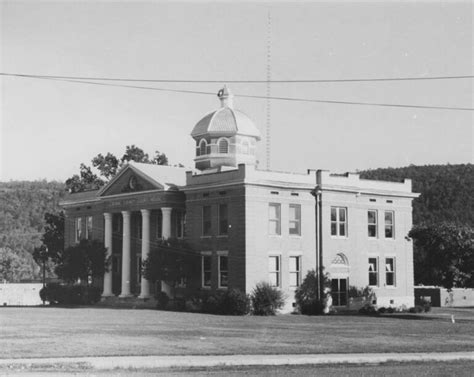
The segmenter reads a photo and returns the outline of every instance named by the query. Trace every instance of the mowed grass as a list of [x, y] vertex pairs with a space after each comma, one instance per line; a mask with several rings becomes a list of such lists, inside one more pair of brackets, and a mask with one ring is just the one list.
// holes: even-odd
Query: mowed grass
[[[91, 308], [67, 308], [40, 307], [36, 308], [0, 308], [0, 358], [62, 357], [128, 355], [187, 355], [234, 354], [344, 353], [395, 352], [431, 352], [474, 351], [474, 309], [440, 310], [426, 316], [408, 319], [400, 317], [376, 317], [341, 315], [310, 317], [298, 315], [281, 315], [273, 317], [258, 317], [252, 316], [238, 317], [146, 310]], [[456, 324], [451, 322], [451, 313], [456, 314]]]

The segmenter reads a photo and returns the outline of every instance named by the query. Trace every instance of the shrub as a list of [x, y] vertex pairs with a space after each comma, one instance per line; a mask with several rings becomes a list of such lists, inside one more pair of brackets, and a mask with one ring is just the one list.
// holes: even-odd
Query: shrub
[[40, 290], [40, 296], [43, 301], [47, 301], [52, 305], [58, 304], [69, 305], [86, 305], [93, 304], [100, 301], [102, 291], [100, 288], [91, 286], [71, 285], [63, 285], [56, 283], [46, 284], [46, 286]]
[[218, 313], [218, 299], [216, 295], [207, 293], [203, 293], [201, 300], [202, 300], [202, 307], [201, 309], [203, 313], [214, 314]]
[[217, 310], [218, 314], [229, 315], [245, 315], [249, 313], [250, 307], [250, 301], [249, 296], [237, 289], [230, 289], [225, 291], [217, 297]]
[[378, 312], [375, 306], [371, 304], [365, 304], [360, 310], [359, 308], [359, 312], [360, 314], [369, 315], [377, 315], [378, 313]]
[[170, 300], [168, 295], [164, 292], [160, 291], [155, 294], [155, 297], [157, 301], [157, 309], [165, 310], [167, 307]]
[[[324, 307], [324, 297], [318, 301], [318, 275], [315, 270], [310, 270], [307, 274], [302, 283], [298, 288], [295, 293], [295, 298], [297, 307], [301, 314], [312, 315], [322, 314]], [[324, 276], [324, 286], [328, 286], [328, 280], [327, 276]]]
[[258, 283], [252, 292], [251, 296], [252, 308], [252, 313], [255, 315], [261, 315], [266, 316], [271, 315], [275, 315], [278, 309], [281, 309], [284, 305], [284, 300], [283, 293], [276, 288], [265, 282], [260, 282], [262, 283]]

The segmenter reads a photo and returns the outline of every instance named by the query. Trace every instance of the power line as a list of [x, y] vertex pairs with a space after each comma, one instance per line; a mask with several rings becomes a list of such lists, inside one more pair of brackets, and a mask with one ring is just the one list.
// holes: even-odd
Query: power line
[[305, 79], [283, 80], [194, 80], [190, 79], [186, 80], [182, 79], [145, 79], [123, 78], [97, 77], [75, 76], [34, 75], [30, 74], [4, 73], [0, 72], [0, 76], [7, 76], [31, 78], [67, 79], [74, 80], [103, 81], [134, 82], [174, 83], [243, 83], [248, 84], [289, 83], [317, 83], [362, 82], [375, 82], [398, 81], [416, 81], [439, 80], [473, 79], [474, 75], [433, 76], [419, 77], [403, 77], [381, 78], [359, 78], [337, 79]]
[[[235, 96], [243, 98], [266, 99], [286, 101], [296, 102], [317, 103], [334, 104], [353, 105], [368, 106], [385, 107], [404, 108], [427, 109], [442, 110], [465, 111], [474, 111], [474, 108], [464, 107], [434, 106], [421, 105], [399, 104], [380, 103], [353, 101], [342, 101], [318, 99], [297, 98], [287, 97], [264, 96], [240, 94], [235, 94]], [[27, 78], [41, 79], [55, 81], [78, 83], [93, 85], [116, 87], [139, 89], [165, 92], [184, 93], [191, 94], [210, 95], [215, 96], [214, 92], [201, 91], [177, 89], [161, 88], [132, 85], [105, 83], [90, 81], [70, 79], [60, 79], [37, 76], [31, 76]]]

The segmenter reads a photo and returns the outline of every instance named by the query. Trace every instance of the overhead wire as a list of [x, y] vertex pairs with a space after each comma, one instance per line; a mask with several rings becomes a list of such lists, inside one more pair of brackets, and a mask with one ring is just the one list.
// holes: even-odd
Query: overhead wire
[[[242, 94], [234, 94], [235, 96], [243, 98], [265, 99], [285, 101], [313, 103], [339, 104], [348, 105], [371, 106], [382, 107], [405, 108], [443, 110], [462, 111], [474, 111], [474, 108], [468, 107], [435, 106], [423, 105], [398, 104], [382, 103], [355, 101], [341, 101], [335, 100], [315, 99], [288, 97], [271, 96], [269, 97], [265, 96]], [[128, 88], [166, 92], [181, 93], [205, 95], [210, 95], [215, 96], [214, 92], [180, 89], [162, 88], [132, 85], [116, 84], [82, 80], [56, 78], [37, 76], [27, 76], [30, 78], [64, 82], [79, 83], [93, 85], [115, 87]]]

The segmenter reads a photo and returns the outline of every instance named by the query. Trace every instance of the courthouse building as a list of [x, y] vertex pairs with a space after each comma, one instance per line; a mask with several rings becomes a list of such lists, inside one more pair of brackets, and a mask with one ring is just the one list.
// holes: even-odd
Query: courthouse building
[[340, 307], [348, 306], [348, 291], [350, 286], [361, 288], [371, 286], [376, 293], [378, 306], [414, 306], [412, 242], [407, 236], [412, 224], [412, 200], [418, 196], [411, 191], [411, 181], [387, 182], [360, 179], [357, 174], [335, 175], [323, 170], [308, 170], [307, 174], [286, 173], [257, 169], [256, 150], [261, 134], [248, 116], [234, 108], [231, 93], [224, 87], [218, 95], [222, 106], [204, 117], [192, 129], [191, 135], [195, 141], [195, 171], [187, 171], [183, 168], [137, 163], [126, 164], [111, 181], [100, 190], [71, 194], [62, 204], [66, 213], [65, 244], [69, 247], [84, 238], [103, 240], [113, 263], [103, 279], [103, 296], [149, 298], [155, 289], [170, 290], [170, 281], [157, 286], [142, 277], [141, 264], [161, 239], [176, 238], [185, 240], [199, 261], [193, 273], [180, 283], [180, 293], [190, 294], [203, 290], [213, 291], [234, 288], [250, 293], [258, 282], [266, 281], [282, 290], [287, 298], [287, 310], [294, 304], [294, 292], [308, 271], [323, 266], [331, 279], [333, 304]]

